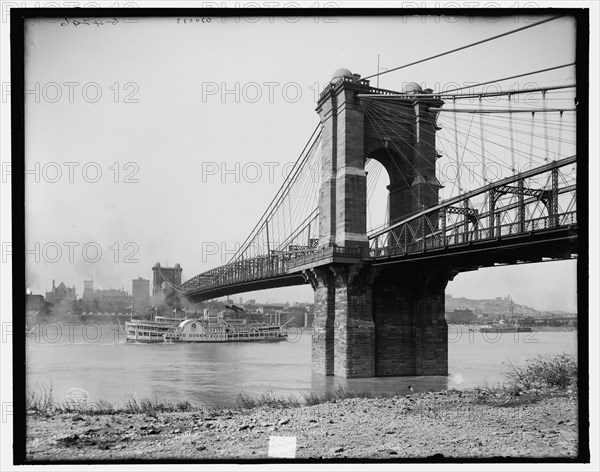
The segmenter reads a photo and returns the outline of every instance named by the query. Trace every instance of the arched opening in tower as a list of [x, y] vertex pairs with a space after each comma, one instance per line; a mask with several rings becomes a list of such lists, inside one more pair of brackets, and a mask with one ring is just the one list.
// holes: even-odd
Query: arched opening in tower
[[367, 184], [367, 233], [385, 227], [389, 226], [389, 192], [388, 188], [390, 181], [388, 173], [384, 166], [378, 160], [367, 158], [365, 165], [365, 170], [367, 173], [366, 186]]

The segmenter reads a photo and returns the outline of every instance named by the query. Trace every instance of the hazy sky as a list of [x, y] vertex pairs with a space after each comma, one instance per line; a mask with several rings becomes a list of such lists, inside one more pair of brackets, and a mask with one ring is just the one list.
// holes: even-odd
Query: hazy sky
[[[83, 291], [83, 280], [93, 276], [96, 287], [131, 289], [131, 279], [141, 276], [150, 278], [152, 265], [158, 260], [162, 265], [180, 263], [186, 278], [224, 263], [254, 226], [283, 181], [284, 176], [319, 120], [314, 110], [317, 94], [340, 66], [365, 76], [376, 73], [378, 53], [381, 68], [391, 68], [516, 28], [541, 18], [508, 17], [504, 19], [416, 17], [354, 18], [302, 18], [297, 21], [263, 18], [257, 21], [211, 18], [211, 23], [185, 22], [177, 17], [100, 25], [61, 25], [61, 21], [32, 21], [27, 25], [26, 84], [31, 91], [26, 102], [26, 168], [31, 171], [26, 184], [27, 269], [28, 285], [37, 294], [51, 287], [53, 278]], [[406, 81], [423, 83], [437, 91], [449, 83], [483, 82], [574, 61], [574, 22], [566, 17], [447, 57], [380, 77], [380, 87], [399, 90]], [[576, 310], [576, 261], [569, 261], [482, 270], [461, 274], [448, 285], [448, 294], [473, 298], [486, 298], [511, 294], [515, 301], [541, 309]], [[312, 290], [306, 286], [241, 295], [260, 300], [312, 300]], [[520, 84], [533, 80], [542, 85], [574, 82], [573, 68], [510, 82]]]

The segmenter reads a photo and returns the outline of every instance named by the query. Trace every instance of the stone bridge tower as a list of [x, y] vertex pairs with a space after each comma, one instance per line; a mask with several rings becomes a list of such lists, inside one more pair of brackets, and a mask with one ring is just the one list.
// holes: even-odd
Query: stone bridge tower
[[[338, 69], [321, 95], [316, 110], [320, 117], [322, 129], [322, 181], [320, 195], [319, 245], [321, 249], [332, 248], [332, 256], [304, 272], [315, 292], [315, 327], [313, 335], [313, 369], [321, 374], [348, 377], [364, 377], [394, 375], [447, 375], [447, 327], [444, 315], [445, 286], [453, 274], [435, 268], [407, 269], [397, 266], [372, 267], [366, 256], [368, 249], [366, 219], [367, 203], [365, 162], [367, 158], [376, 159], [385, 167], [389, 175], [390, 219], [391, 224], [438, 203], [439, 184], [435, 174], [436, 149], [435, 140], [437, 112], [429, 110], [444, 105], [440, 99], [423, 93], [417, 84], [408, 84], [401, 99], [386, 100], [377, 121], [367, 118], [362, 102], [370, 95], [380, 95], [388, 92], [370, 87], [369, 82], [345, 69]], [[370, 108], [379, 106], [380, 101], [371, 101]], [[436, 227], [437, 221], [431, 221], [432, 228]]]
[[[169, 295], [174, 291], [170, 284], [165, 281], [165, 278], [175, 286], [180, 286], [182, 281], [182, 268], [178, 262], [174, 267], [162, 267], [159, 262], [156, 262], [153, 268], [152, 290], [151, 299], [152, 304], [157, 305], [163, 304]], [[178, 301], [173, 303], [178, 304]]]

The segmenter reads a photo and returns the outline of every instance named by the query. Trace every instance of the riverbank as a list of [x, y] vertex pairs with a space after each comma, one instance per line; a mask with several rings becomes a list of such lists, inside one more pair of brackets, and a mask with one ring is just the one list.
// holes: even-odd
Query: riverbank
[[83, 413], [78, 412], [60, 413], [29, 411], [27, 419], [27, 458], [32, 461], [145, 460], [161, 459], [216, 460], [269, 460], [269, 444], [272, 437], [294, 437], [297, 445], [287, 452], [299, 459], [385, 459], [418, 458], [435, 456], [472, 458], [487, 457], [537, 457], [571, 458], [577, 456], [578, 444], [577, 392], [572, 389], [545, 388], [513, 392], [501, 389], [448, 390], [382, 398], [349, 398], [312, 405], [279, 408], [262, 406], [234, 411], [229, 409], [134, 413], [118, 412]]

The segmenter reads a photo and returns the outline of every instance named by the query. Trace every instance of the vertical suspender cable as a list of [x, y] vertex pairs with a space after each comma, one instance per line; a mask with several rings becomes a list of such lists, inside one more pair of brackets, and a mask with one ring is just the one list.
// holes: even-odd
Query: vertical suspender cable
[[534, 122], [535, 112], [531, 112], [531, 124], [530, 141], [529, 162], [529, 168], [532, 168], [533, 148], [534, 138]]
[[[483, 184], [484, 186], [487, 182], [486, 172], [485, 145], [484, 126], [483, 121], [483, 113], [479, 113], [480, 125], [480, 129], [481, 127], [480, 135], [482, 155], [482, 172]], [[479, 104], [481, 110], [483, 106], [482, 101], [482, 97], [480, 94], [479, 99]]]
[[265, 221], [266, 232], [266, 236], [267, 252], [267, 257], [270, 253], [270, 249], [269, 232], [269, 220], [267, 219], [266, 223]]
[[[546, 113], [544, 113], [544, 125], [545, 145], [545, 149], [546, 155], [545, 160], [548, 161], [549, 148], [548, 139], [548, 126]], [[542, 91], [543, 103], [543, 109], [545, 110], [547, 109], [546, 98], [546, 90]]]
[[561, 143], [562, 137], [563, 117], [563, 113], [564, 113], [561, 109], [559, 116], [560, 116], [559, 127], [558, 144], [557, 155], [554, 160], [561, 159]]
[[513, 175], [516, 173], [514, 154], [514, 144], [513, 129], [513, 125], [512, 102], [511, 95], [509, 92], [508, 97], [509, 121], [510, 146], [511, 160], [511, 167]]
[[292, 234], [294, 229], [294, 225], [292, 219], [291, 199], [290, 195], [289, 197], [288, 195], [288, 206], [289, 218], [289, 222], [290, 226], [289, 231], [287, 234]]
[[[460, 195], [462, 192], [460, 173], [459, 155], [458, 138], [457, 115], [454, 111], [453, 117], [454, 121], [455, 141], [455, 146], [456, 168], [456, 177], [458, 185], [459, 193]], [[456, 97], [453, 100], [453, 107], [456, 108]]]

